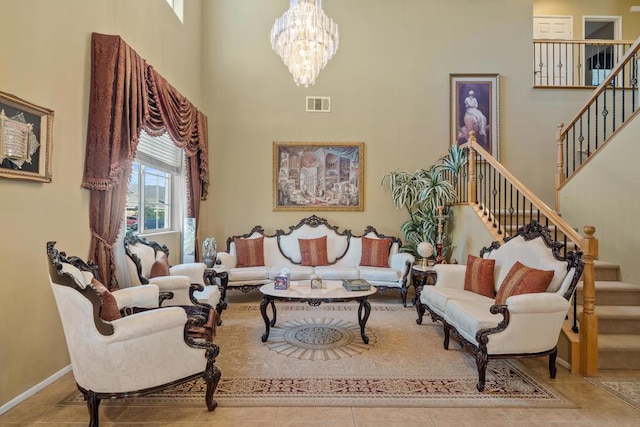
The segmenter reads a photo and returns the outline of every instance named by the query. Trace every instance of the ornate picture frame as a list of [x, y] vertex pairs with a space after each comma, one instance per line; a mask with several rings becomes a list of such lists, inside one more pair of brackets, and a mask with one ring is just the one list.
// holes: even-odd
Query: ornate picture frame
[[54, 112], [46, 108], [38, 106], [8, 93], [0, 92], [0, 177], [27, 180], [50, 183], [52, 179], [51, 171], [52, 135]]
[[273, 211], [289, 211], [306, 210], [313, 211], [330, 210], [361, 211], [364, 207], [364, 142], [273, 142]]
[[499, 74], [450, 74], [450, 119], [451, 145], [458, 144], [463, 144], [467, 142], [471, 130], [476, 131], [476, 141], [498, 161], [500, 154], [499, 129]]

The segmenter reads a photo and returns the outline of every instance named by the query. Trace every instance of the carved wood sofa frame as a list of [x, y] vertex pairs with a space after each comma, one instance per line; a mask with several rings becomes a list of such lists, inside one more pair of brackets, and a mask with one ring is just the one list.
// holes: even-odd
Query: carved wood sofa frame
[[[478, 330], [476, 334], [477, 345], [466, 339], [440, 315], [431, 310], [429, 306], [419, 301], [416, 307], [418, 314], [417, 324], [421, 324], [424, 313], [428, 311], [433, 321], [439, 321], [443, 324], [444, 338], [443, 348], [448, 350], [451, 337], [460, 344], [462, 348], [475, 357], [479, 378], [476, 388], [480, 391], [484, 390], [486, 379], [486, 370], [489, 359], [505, 359], [539, 357], [549, 356], [549, 370], [551, 378], [555, 378], [557, 370], [555, 363], [557, 355], [557, 346], [541, 352], [534, 353], [488, 354], [487, 346], [491, 336], [505, 330], [509, 325], [511, 315], [507, 305], [494, 305], [490, 307], [490, 314], [501, 314], [503, 318], [496, 327]], [[584, 268], [584, 263], [582, 259], [582, 252], [576, 250], [566, 251], [565, 255], [560, 255], [560, 249], [564, 247], [563, 243], [556, 242], [551, 238], [548, 228], [532, 220], [531, 223], [521, 227], [514, 236], [505, 238], [505, 243], [518, 236], [522, 236], [527, 241], [542, 237], [544, 243], [549, 249], [556, 260], [566, 262], [568, 272], [575, 267], [575, 272], [571, 282], [562, 296], [569, 302], [573, 295]], [[499, 249], [502, 245], [495, 240], [490, 246], [483, 248], [480, 252], [480, 257], [484, 258], [486, 254]]]
[[[261, 225], [254, 226], [251, 231], [245, 234], [231, 236], [226, 239], [226, 252], [229, 253], [235, 238], [250, 238], [259, 235], [265, 238], [276, 238], [278, 249], [284, 258], [285, 258], [293, 265], [299, 266], [302, 262], [294, 260], [284, 252], [281, 243], [282, 239], [291, 235], [297, 230], [305, 226], [315, 228], [323, 226], [339, 236], [347, 237], [347, 245], [343, 253], [337, 255], [334, 261], [329, 261], [330, 265], [334, 265], [346, 256], [349, 250], [351, 243], [351, 237], [360, 238], [368, 235], [372, 232], [377, 238], [384, 239], [391, 239], [391, 248], [395, 244], [399, 249], [403, 244], [398, 237], [379, 234], [375, 227], [370, 225], [366, 227], [362, 235], [353, 234], [351, 230], [347, 229], [340, 231], [338, 227], [330, 224], [327, 219], [312, 215], [301, 220], [297, 225], [289, 226], [289, 230], [277, 229], [274, 234], [267, 234]], [[413, 260], [406, 262], [405, 270], [406, 272], [402, 278], [400, 286], [386, 286], [379, 283], [374, 283], [379, 293], [385, 293], [394, 290], [399, 291], [404, 306], [407, 306], [408, 276]], [[238, 290], [245, 293], [258, 288], [269, 281], [257, 283], [246, 284], [235, 286], [229, 286], [229, 278], [227, 274], [220, 275], [222, 289], [223, 287], [221, 301], [226, 301], [226, 296], [227, 290]]]

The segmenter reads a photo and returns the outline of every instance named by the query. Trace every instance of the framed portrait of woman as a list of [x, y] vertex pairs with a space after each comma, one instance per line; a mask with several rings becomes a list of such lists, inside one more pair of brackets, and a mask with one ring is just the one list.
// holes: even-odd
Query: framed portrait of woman
[[499, 74], [450, 74], [450, 119], [451, 145], [466, 143], [469, 139], [471, 131], [475, 132], [477, 142], [489, 153], [498, 160], [500, 155], [499, 144]]

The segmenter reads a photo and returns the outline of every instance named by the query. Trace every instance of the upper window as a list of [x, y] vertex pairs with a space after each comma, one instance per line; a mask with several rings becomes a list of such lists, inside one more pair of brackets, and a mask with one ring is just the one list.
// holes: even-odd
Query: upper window
[[178, 229], [179, 225], [172, 220], [179, 217], [181, 195], [179, 191], [182, 174], [182, 150], [175, 146], [171, 140], [166, 134], [160, 137], [154, 138], [142, 132], [140, 137], [135, 161], [133, 162], [127, 195], [126, 218], [126, 230], [142, 233], [151, 233]]
[[184, 9], [183, 0], [167, 0], [167, 2], [171, 7], [181, 22], [184, 22]]

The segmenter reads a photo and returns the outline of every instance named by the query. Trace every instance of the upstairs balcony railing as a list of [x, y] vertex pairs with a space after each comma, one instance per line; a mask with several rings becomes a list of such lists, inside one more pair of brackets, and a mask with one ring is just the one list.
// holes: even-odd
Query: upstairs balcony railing
[[[569, 178], [618, 130], [631, 118], [635, 115], [640, 106], [640, 99], [638, 91], [638, 73], [640, 42], [640, 37], [629, 48], [593, 92], [583, 107], [567, 125], [559, 124], [556, 138], [558, 153], [556, 184], [556, 193]], [[556, 196], [556, 209], [559, 209], [558, 201]]]
[[535, 39], [533, 56], [534, 72], [534, 87], [545, 87], [554, 88], [558, 87], [573, 88], [597, 87], [610, 73], [634, 41], [590, 40], [569, 40]]

